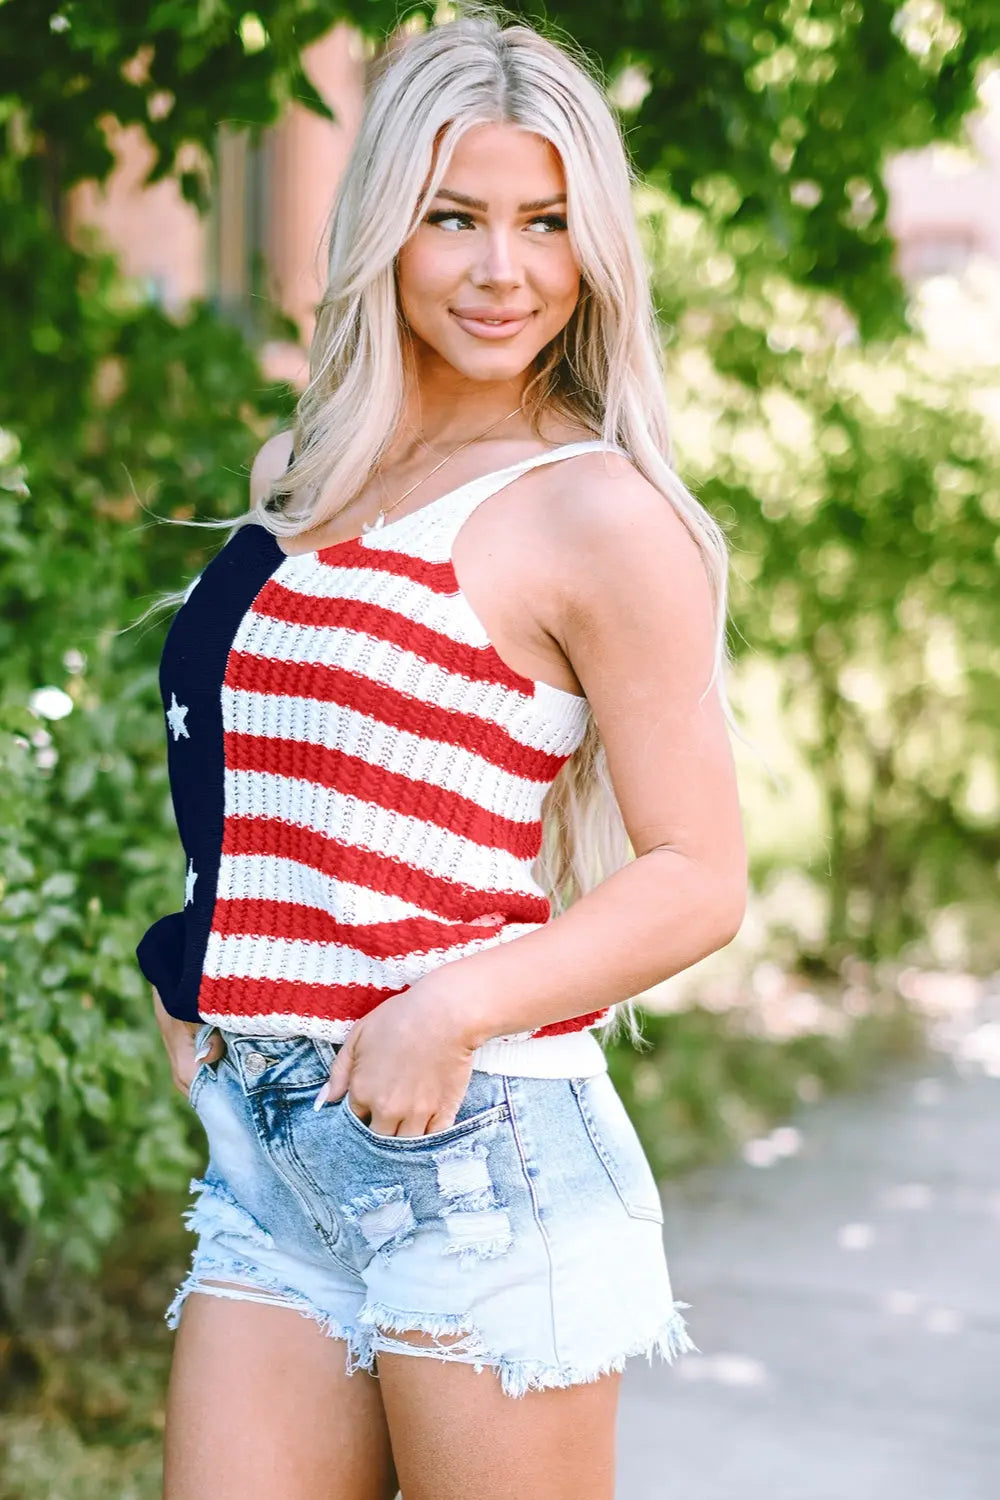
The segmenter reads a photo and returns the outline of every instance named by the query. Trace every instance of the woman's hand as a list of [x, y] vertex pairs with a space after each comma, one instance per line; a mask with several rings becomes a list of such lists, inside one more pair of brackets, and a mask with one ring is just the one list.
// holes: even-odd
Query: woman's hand
[[201, 1060], [216, 1062], [225, 1054], [225, 1044], [217, 1030], [212, 1033], [205, 1052], [196, 1058], [194, 1046], [195, 1037], [202, 1023], [183, 1021], [171, 1016], [164, 1007], [155, 986], [152, 991], [154, 1002], [154, 1012], [170, 1064], [173, 1083], [182, 1094], [187, 1098], [190, 1084]]
[[457, 1019], [451, 983], [447, 987], [435, 972], [405, 991], [386, 1000], [354, 1025], [334, 1061], [328, 1082], [317, 1096], [315, 1108], [346, 1096], [343, 1104], [379, 1135], [418, 1136], [444, 1130], [453, 1124], [471, 1077], [474, 1046]]

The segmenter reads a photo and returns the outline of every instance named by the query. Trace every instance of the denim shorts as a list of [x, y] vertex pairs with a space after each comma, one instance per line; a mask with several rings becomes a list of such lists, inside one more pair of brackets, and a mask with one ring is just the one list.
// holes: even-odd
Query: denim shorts
[[[301, 1036], [279, 1039], [220, 1031], [227, 1053], [217, 1062], [200, 1064], [188, 1096], [208, 1137], [206, 1175], [190, 1184], [195, 1197], [184, 1218], [198, 1237], [190, 1270], [165, 1315], [173, 1329], [191, 1291], [292, 1307], [346, 1343], [346, 1369], [376, 1373], [380, 1351], [456, 1360], [496, 1371], [505, 1394], [572, 1385], [621, 1369], [633, 1354], [667, 1359], [694, 1348], [672, 1290], [662, 1239], [663, 1216], [656, 1183], [633, 1126], [607, 1072], [585, 1078], [535, 1078], [474, 1071], [453, 1125], [421, 1137], [382, 1136], [358, 1119], [344, 1098], [315, 1112], [314, 1097], [327, 1078], [338, 1046]], [[197, 1034], [197, 1051], [216, 1028], [205, 1022]], [[394, 1336], [408, 1332], [426, 1335], [419, 1345]]]

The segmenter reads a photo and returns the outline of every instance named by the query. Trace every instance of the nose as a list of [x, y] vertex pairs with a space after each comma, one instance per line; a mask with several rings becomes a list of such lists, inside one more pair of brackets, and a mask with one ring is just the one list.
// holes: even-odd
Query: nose
[[477, 287], [508, 288], [520, 285], [523, 280], [516, 235], [499, 226], [483, 234], [480, 243], [480, 254], [472, 271], [472, 281]]

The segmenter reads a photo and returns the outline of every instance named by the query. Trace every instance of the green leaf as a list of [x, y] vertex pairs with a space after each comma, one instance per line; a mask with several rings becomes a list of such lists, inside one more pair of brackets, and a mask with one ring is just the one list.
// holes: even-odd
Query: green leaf
[[22, 1159], [15, 1162], [11, 1175], [11, 1179], [16, 1197], [29, 1220], [36, 1220], [40, 1215], [44, 1202], [44, 1191], [41, 1177], [38, 1172]]

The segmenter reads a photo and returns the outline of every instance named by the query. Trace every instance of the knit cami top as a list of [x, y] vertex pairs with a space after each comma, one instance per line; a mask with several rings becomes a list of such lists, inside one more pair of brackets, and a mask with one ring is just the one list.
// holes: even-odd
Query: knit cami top
[[[543, 797], [583, 738], [590, 711], [586, 699], [515, 672], [498, 654], [458, 583], [451, 557], [455, 537], [477, 506], [531, 468], [612, 445], [597, 440], [568, 444], [472, 481], [365, 536], [290, 556], [260, 524], [241, 525], [189, 587], [165, 638], [160, 667], [172, 799], [185, 862], [183, 909], [155, 922], [137, 946], [138, 963], [171, 1015], [259, 1037], [311, 1036], [338, 1043], [360, 1017], [439, 966], [528, 933], [548, 921], [552, 910], [531, 869], [541, 847]], [[474, 1067], [539, 1076], [587, 1076], [607, 1067], [594, 1033], [612, 1012], [588, 1010], [582, 995], [580, 1016], [490, 1041], [476, 1051]]]

